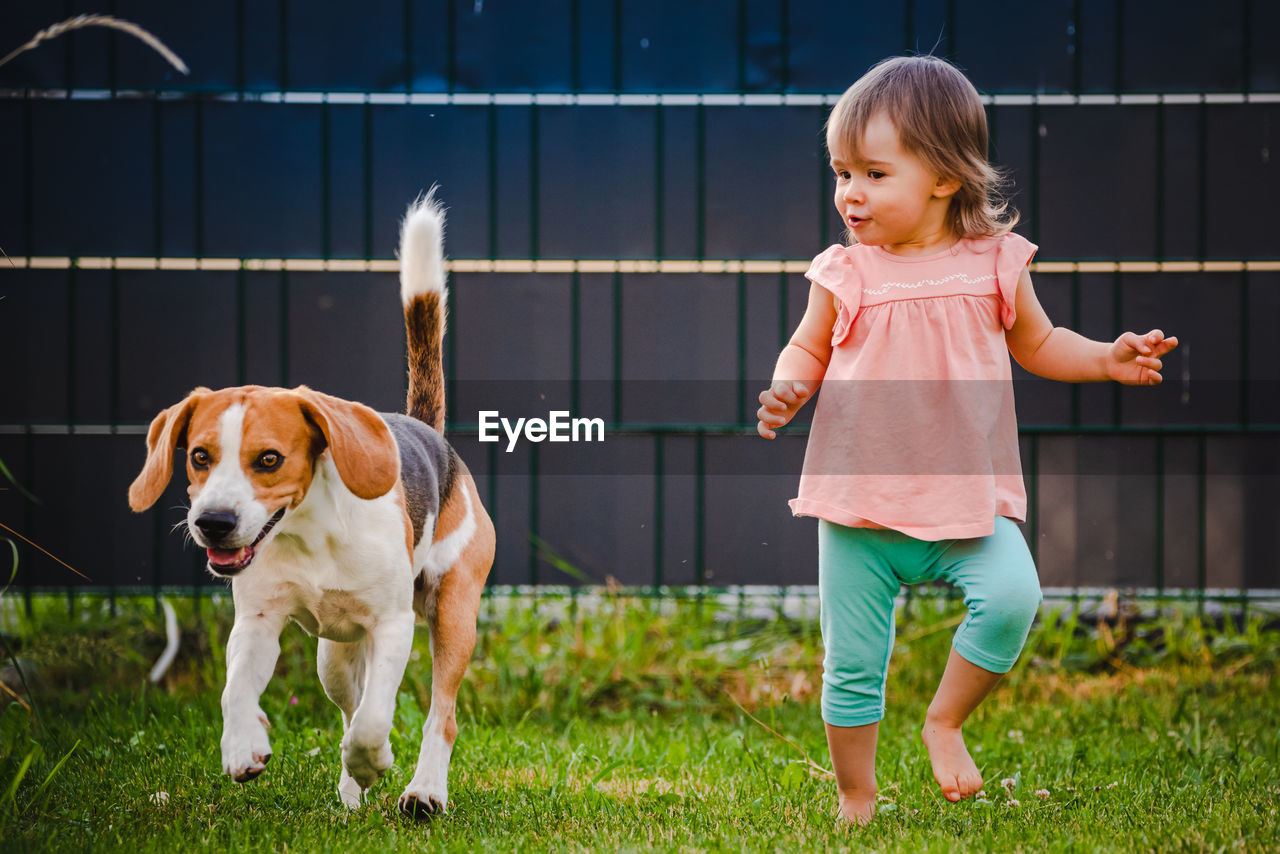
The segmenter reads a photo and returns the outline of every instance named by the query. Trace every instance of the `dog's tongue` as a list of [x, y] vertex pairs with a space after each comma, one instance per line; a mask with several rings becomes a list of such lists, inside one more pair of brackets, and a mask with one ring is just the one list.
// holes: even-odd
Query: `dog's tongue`
[[239, 563], [248, 556], [250, 549], [248, 546], [237, 549], [219, 549], [211, 548], [207, 549], [207, 555], [210, 563], [214, 565], [230, 565]]

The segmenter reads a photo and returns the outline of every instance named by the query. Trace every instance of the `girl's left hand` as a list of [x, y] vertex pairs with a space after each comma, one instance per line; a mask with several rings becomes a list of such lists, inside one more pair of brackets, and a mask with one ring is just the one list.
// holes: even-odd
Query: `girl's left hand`
[[1163, 381], [1160, 372], [1162, 366], [1161, 357], [1178, 346], [1177, 337], [1166, 338], [1161, 330], [1156, 329], [1140, 336], [1132, 332], [1125, 332], [1112, 344], [1107, 357], [1107, 373], [1112, 380], [1127, 385], [1158, 385]]

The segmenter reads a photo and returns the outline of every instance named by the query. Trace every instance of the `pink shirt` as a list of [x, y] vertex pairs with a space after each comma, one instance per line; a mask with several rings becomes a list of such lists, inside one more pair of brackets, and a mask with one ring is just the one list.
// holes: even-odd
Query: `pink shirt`
[[833, 351], [819, 395], [797, 497], [789, 503], [795, 515], [814, 516], [849, 527], [887, 527], [924, 541], [991, 535], [996, 515], [1025, 520], [1026, 496], [1021, 473], [1010, 361], [1004, 333], [1015, 321], [1015, 294], [1020, 273], [1033, 257], [1037, 246], [1012, 233], [994, 238], [962, 240], [949, 249], [926, 256], [897, 257], [876, 246], [832, 246], [815, 258], [806, 276], [837, 297], [837, 317], [832, 336]]

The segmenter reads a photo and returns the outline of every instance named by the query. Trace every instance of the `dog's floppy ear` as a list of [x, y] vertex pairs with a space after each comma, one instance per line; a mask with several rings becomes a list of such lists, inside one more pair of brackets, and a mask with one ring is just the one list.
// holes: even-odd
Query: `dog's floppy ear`
[[362, 499], [373, 499], [388, 493], [399, 479], [399, 454], [393, 437], [385, 422], [370, 408], [362, 404], [333, 397], [302, 386], [294, 390], [299, 396], [303, 414], [322, 432], [342, 481], [351, 492]]
[[163, 492], [172, 476], [173, 456], [176, 449], [185, 444], [187, 427], [199, 400], [210, 389], [196, 388], [182, 401], [164, 410], [155, 417], [150, 426], [147, 438], [148, 451], [144, 467], [129, 489], [128, 498], [131, 509], [136, 512], [141, 512], [151, 507]]

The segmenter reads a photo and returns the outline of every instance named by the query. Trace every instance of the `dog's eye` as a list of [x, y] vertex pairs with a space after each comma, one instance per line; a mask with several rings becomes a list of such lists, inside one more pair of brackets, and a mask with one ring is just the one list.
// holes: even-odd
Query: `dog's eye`
[[190, 459], [194, 468], [199, 469], [207, 469], [210, 463], [210, 455], [204, 448], [196, 448], [190, 452]]
[[258, 458], [255, 465], [260, 469], [270, 471], [279, 467], [284, 458], [277, 452], [269, 450], [262, 453]]

